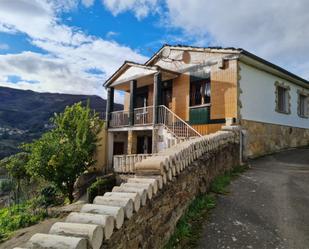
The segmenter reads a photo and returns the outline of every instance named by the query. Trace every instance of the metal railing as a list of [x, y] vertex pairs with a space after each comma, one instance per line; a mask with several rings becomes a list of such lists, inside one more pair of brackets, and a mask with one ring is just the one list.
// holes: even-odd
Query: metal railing
[[127, 111], [114, 111], [116, 112], [111, 112], [110, 123], [110, 127], [119, 127], [128, 126], [129, 124], [129, 112]]
[[153, 123], [153, 106], [146, 106], [148, 107], [136, 108], [134, 110], [134, 125], [152, 125]]
[[[199, 133], [186, 122], [164, 105], [161, 105], [157, 107], [158, 116], [157, 121], [158, 119], [158, 125], [164, 125], [166, 129], [167, 129], [177, 138], [185, 138], [201, 136]], [[154, 106], [146, 106], [148, 107], [136, 108], [134, 110], [134, 126], [153, 125]], [[129, 126], [129, 111], [117, 111], [111, 113], [110, 127], [120, 127]]]
[[133, 154], [129, 155], [117, 155], [113, 156], [113, 163], [114, 171], [118, 173], [134, 173], [135, 171], [135, 163], [139, 162], [151, 156], [153, 154]]
[[164, 126], [178, 138], [185, 138], [201, 136], [201, 134], [200, 134], [186, 122], [164, 105], [160, 105], [159, 107], [158, 105], [158, 124], [164, 125]]

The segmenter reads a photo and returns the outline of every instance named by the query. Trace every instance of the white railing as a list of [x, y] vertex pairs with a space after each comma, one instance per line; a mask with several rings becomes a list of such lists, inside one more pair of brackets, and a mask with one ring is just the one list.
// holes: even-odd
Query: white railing
[[[158, 116], [158, 125], [163, 125], [167, 129], [177, 138], [186, 138], [202, 136], [197, 131], [168, 108], [163, 105], [157, 106]], [[134, 126], [153, 125], [154, 106], [146, 106], [148, 107], [136, 108], [134, 110]], [[117, 111], [111, 113], [110, 127], [120, 127], [129, 126], [129, 111]]]
[[110, 127], [119, 127], [128, 126], [129, 124], [129, 112], [127, 111], [114, 111], [116, 112], [111, 112], [110, 123]]
[[164, 105], [160, 105], [162, 106], [158, 106], [158, 124], [164, 125], [164, 126], [178, 138], [182, 138], [199, 137], [202, 135], [200, 134], [186, 122]]
[[142, 160], [147, 158], [151, 156], [153, 154], [132, 154], [130, 155], [117, 155], [113, 156], [113, 163], [114, 171], [118, 173], [134, 173], [135, 171], [135, 163], [138, 162], [142, 161]]
[[153, 106], [146, 106], [148, 107], [136, 108], [134, 110], [134, 125], [152, 125], [153, 123]]

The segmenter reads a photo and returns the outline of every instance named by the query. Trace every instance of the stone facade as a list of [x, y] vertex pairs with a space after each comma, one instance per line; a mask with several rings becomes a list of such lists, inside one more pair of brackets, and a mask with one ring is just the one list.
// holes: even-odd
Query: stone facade
[[127, 151], [128, 153], [126, 154], [136, 154], [136, 149], [137, 139], [137, 135], [135, 131], [129, 130], [128, 133], [128, 147]]
[[227, 170], [229, 170], [234, 166], [239, 164], [239, 144], [230, 143], [210, 152], [205, 154], [189, 166], [170, 182], [154, 197], [152, 201], [147, 203], [147, 205], [139, 210], [130, 220], [126, 220], [122, 228], [114, 233], [110, 239], [104, 242], [103, 248], [123, 249], [128, 248], [132, 249], [143, 248], [151, 248], [155, 249], [162, 248], [174, 231], [176, 223], [183, 214], [190, 203], [196, 196], [207, 191], [210, 183], [213, 178]]
[[241, 125], [244, 130], [244, 153], [248, 158], [252, 158], [276, 152], [288, 148], [292, 148], [309, 145], [309, 129], [300, 128], [288, 126], [266, 123], [254, 121], [245, 120], [241, 120]]

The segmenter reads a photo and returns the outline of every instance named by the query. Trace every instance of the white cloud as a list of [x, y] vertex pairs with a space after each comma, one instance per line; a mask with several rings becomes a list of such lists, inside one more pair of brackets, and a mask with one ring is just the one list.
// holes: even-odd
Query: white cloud
[[[305, 75], [303, 70], [299, 68], [308, 60], [309, 42], [309, 29], [308, 0], [302, 0], [290, 1], [274, 0], [270, 1], [266, 0], [240, 0], [236, 1], [224, 0], [219, 1], [215, 0], [208, 0], [204, 1], [196, 0], [167, 0], [168, 15], [168, 23], [174, 27], [181, 28], [187, 36], [196, 36], [197, 44], [204, 45], [208, 42], [212, 45], [216, 45], [242, 47], [282, 65], [282, 66], [291, 68], [300, 74]], [[306, 70], [308, 73], [309, 69], [307, 66]]]
[[112, 12], [112, 14], [116, 16], [117, 15], [126, 11], [132, 11], [136, 17], [137, 19], [141, 19], [145, 17], [152, 12], [152, 13], [156, 13], [159, 7], [158, 5], [159, 1], [160, 0], [102, 0], [102, 2], [107, 9]]
[[127, 11], [133, 12], [135, 16], [140, 19], [145, 17], [159, 8], [164, 9], [163, 15], [160, 15], [162, 26], [166, 28], [178, 28], [183, 31], [175, 40], [180, 40], [195, 41], [193, 45], [204, 46], [231, 46], [244, 48], [307, 78], [309, 73], [308, 60], [309, 42], [309, 19], [308, 10], [309, 4], [307, 0], [296, 0], [292, 2], [287, 0], [238, 0], [234, 1], [228, 0], [164, 0], [164, 8], [159, 6], [163, 1], [155, 0], [129, 0], [125, 1], [117, 0], [103, 0], [103, 4], [115, 15]]
[[108, 33], [107, 31], [106, 37], [107, 39], [112, 38], [119, 35], [119, 33], [118, 32], [110, 31]]
[[95, 0], [81, 0], [82, 4], [86, 7], [91, 7], [94, 3]]
[[[97, 37], [84, 34], [81, 30], [61, 24], [61, 20], [58, 17], [60, 11], [65, 11], [76, 7], [76, 1], [72, 0], [42, 1], [31, 1], [21, 0], [17, 1], [3, 0], [0, 3], [0, 31], [5, 32], [20, 32], [24, 33], [29, 37], [32, 44], [46, 51], [46, 55], [38, 53], [28, 52], [23, 52], [19, 54], [10, 54], [0, 55], [0, 84], [17, 88], [44, 91], [70, 93], [95, 94], [105, 97], [105, 91], [102, 86], [106, 77], [110, 75], [127, 59], [143, 62], [147, 59], [128, 47], [124, 46], [112, 41], [108, 41]], [[18, 75], [22, 80], [20, 82], [12, 83], [2, 80], [9, 75]], [[103, 74], [92, 74], [88, 69], [97, 69], [103, 72]], [[117, 95], [116, 101], [120, 102], [122, 97], [121, 95]], [[29, 81], [34, 81], [39, 83], [29, 83]]]
[[5, 50], [9, 49], [9, 45], [4, 43], [0, 43], [0, 50]]

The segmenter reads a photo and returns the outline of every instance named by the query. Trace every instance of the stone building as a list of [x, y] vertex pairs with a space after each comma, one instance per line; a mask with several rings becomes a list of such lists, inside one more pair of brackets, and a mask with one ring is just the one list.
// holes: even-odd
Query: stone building
[[[127, 61], [104, 83], [108, 93], [107, 122], [108, 165], [119, 171], [123, 171], [123, 166], [127, 165], [126, 171], [130, 170], [131, 164], [184, 140], [218, 131], [224, 125], [241, 124], [243, 131], [243, 149], [245, 156], [254, 157], [280, 150], [285, 148], [308, 145], [309, 141], [309, 85], [308, 81], [242, 49], [214, 47], [202, 48], [197, 47], [165, 45], [144, 64]], [[122, 91], [125, 97], [123, 111], [113, 111], [114, 95], [115, 91]]]

